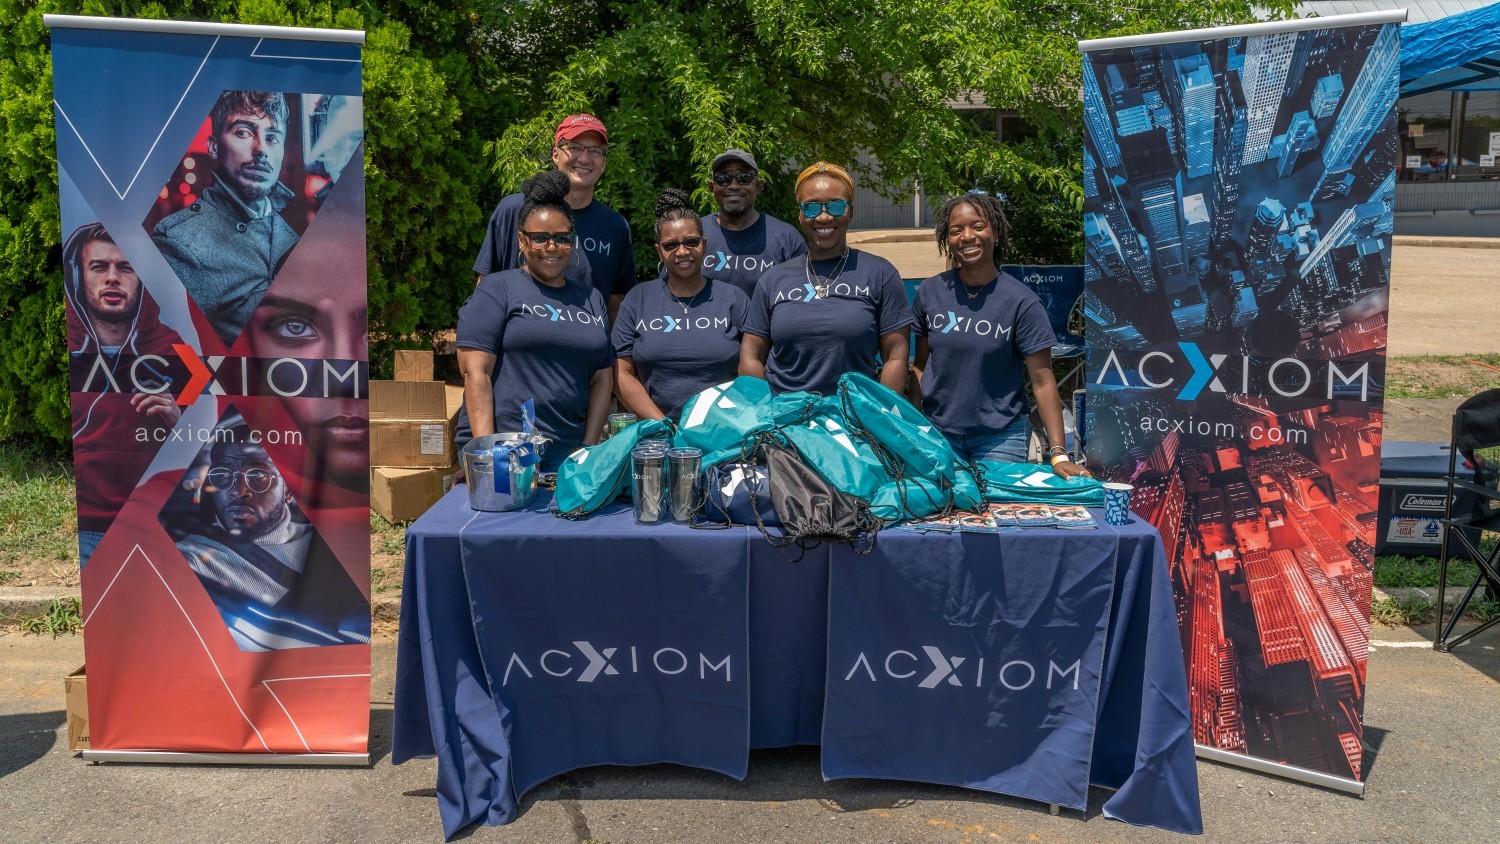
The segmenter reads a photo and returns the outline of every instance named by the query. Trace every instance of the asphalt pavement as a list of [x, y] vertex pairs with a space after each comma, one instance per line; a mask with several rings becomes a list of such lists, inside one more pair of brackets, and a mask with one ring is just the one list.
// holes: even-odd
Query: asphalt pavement
[[[88, 764], [67, 751], [61, 678], [82, 662], [82, 640], [0, 634], [0, 838], [16, 842], [379, 842], [441, 841], [432, 760], [392, 766], [389, 759], [395, 645], [376, 643], [370, 725], [374, 765], [366, 769]], [[674, 766], [588, 768], [544, 783], [524, 798], [519, 819], [505, 827], [472, 827], [458, 836], [463, 841], [640, 844], [889, 842], [893, 844], [979, 844], [983, 842], [1158, 842], [1190, 838], [1106, 819], [1099, 810], [1109, 793], [1093, 788], [1087, 813], [1066, 810], [1055, 818], [1039, 803], [953, 788], [871, 780], [821, 781], [816, 747], [754, 752], [746, 781]], [[1375, 627], [1370, 657], [1364, 735], [1367, 789], [1363, 798], [1211, 762], [1198, 763], [1207, 842], [1493, 842], [1493, 808], [1500, 786], [1500, 765], [1495, 764], [1500, 705], [1500, 631], [1485, 633], [1451, 655], [1431, 651], [1428, 630]]]

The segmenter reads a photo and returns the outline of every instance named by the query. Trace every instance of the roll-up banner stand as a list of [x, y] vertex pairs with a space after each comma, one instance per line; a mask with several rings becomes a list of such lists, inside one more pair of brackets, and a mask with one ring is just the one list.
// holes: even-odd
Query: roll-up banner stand
[[86, 760], [367, 764], [370, 678], [366, 268], [360, 32], [47, 15], [52, 34], [55, 113], [91, 744]]
[[1133, 483], [1132, 510], [1159, 528], [1168, 551], [1189, 678], [1195, 740], [1206, 757], [1357, 793], [1362, 792], [1362, 731], [1377, 504], [1397, 136], [1396, 111], [1401, 10], [1082, 42], [1086, 267], [1088, 467], [1106, 480]]

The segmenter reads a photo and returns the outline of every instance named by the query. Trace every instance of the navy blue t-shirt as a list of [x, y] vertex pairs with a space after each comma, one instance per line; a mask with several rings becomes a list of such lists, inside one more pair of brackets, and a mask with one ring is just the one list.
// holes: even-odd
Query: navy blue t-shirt
[[613, 330], [614, 353], [618, 358], [631, 358], [638, 377], [653, 402], [667, 416], [675, 419], [688, 399], [710, 386], [731, 380], [737, 375], [741, 327], [749, 302], [748, 297], [733, 285], [708, 279], [704, 287], [694, 298], [674, 299], [663, 280], [648, 281], [631, 290], [621, 304]]
[[830, 282], [827, 275], [834, 272], [840, 259], [812, 262], [810, 276], [805, 256], [770, 268], [758, 283], [743, 327], [745, 332], [768, 338], [772, 344], [765, 375], [773, 391], [814, 391], [832, 395], [836, 390], [839, 377], [846, 372], [856, 372], [878, 379], [879, 337], [905, 329], [913, 320], [900, 275], [889, 261], [872, 254], [850, 249], [844, 269]]
[[1025, 356], [1054, 346], [1055, 339], [1044, 307], [1035, 293], [1009, 274], [999, 274], [997, 283], [986, 287], [972, 300], [957, 270], [948, 270], [921, 283], [913, 303], [916, 335], [927, 338], [930, 354], [922, 376], [923, 411], [943, 432], [954, 437], [996, 433], [1029, 411], [1025, 393]]
[[806, 243], [800, 232], [788, 224], [765, 213], [760, 213], [755, 223], [743, 230], [738, 231], [723, 229], [713, 213], [702, 217], [702, 227], [706, 240], [703, 274], [708, 277], [729, 282], [744, 292], [747, 297], [752, 296], [758, 280], [771, 267], [807, 253]]
[[[622, 215], [596, 199], [582, 210], [574, 210], [573, 226], [578, 235], [574, 259], [565, 273], [567, 279], [595, 286], [606, 299], [613, 294], [624, 294], [634, 284], [635, 274], [633, 250], [629, 227]], [[524, 200], [523, 194], [515, 193], [503, 197], [489, 220], [484, 241], [473, 268], [476, 273], [483, 275], [521, 267], [522, 259], [517, 242], [518, 219]]]
[[[583, 442], [590, 381], [596, 370], [612, 366], [613, 358], [608, 341], [606, 305], [598, 290], [571, 282], [558, 289], [542, 285], [520, 269], [486, 275], [458, 312], [457, 346], [497, 354], [493, 377], [495, 431], [520, 431], [520, 404], [530, 397], [535, 399], [537, 429], [553, 440], [547, 455], [555, 460], [577, 449]], [[460, 447], [471, 438], [466, 407], [460, 418], [456, 440]]]

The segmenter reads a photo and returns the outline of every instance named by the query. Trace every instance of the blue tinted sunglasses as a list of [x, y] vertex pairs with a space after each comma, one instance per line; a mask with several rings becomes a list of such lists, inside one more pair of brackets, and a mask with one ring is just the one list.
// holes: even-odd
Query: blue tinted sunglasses
[[843, 216], [846, 212], [850, 203], [846, 200], [832, 200], [825, 202], [811, 201], [803, 202], [799, 206], [804, 217], [808, 219], [813, 219], [821, 215], [825, 210], [830, 216], [835, 218]]

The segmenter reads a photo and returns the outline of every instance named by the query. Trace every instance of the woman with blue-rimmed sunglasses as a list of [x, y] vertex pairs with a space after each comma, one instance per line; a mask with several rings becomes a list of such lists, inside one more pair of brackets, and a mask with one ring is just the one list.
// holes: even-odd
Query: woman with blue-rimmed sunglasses
[[905, 390], [908, 353], [907, 330], [913, 320], [899, 272], [884, 258], [847, 247], [847, 235], [853, 216], [854, 180], [842, 166], [819, 161], [799, 174], [795, 188], [801, 226], [808, 243], [808, 255], [774, 266], [759, 279], [745, 322], [740, 355], [740, 374], [766, 378], [774, 391], [812, 391], [832, 395], [840, 377], [847, 372], [860, 372], [899, 392]]
[[607, 334], [608, 314], [604, 296], [592, 285], [566, 278], [564, 273], [577, 248], [572, 209], [565, 200], [569, 187], [568, 176], [550, 170], [526, 181], [521, 188], [524, 198], [516, 237], [523, 260], [522, 267], [486, 275], [459, 311], [457, 331], [458, 358], [465, 385], [465, 404], [455, 439], [460, 448], [472, 437], [521, 430], [521, 403], [534, 398], [537, 430], [552, 440], [542, 462], [543, 471], [552, 471], [579, 446], [597, 443], [604, 427], [613, 385], [613, 355]]

